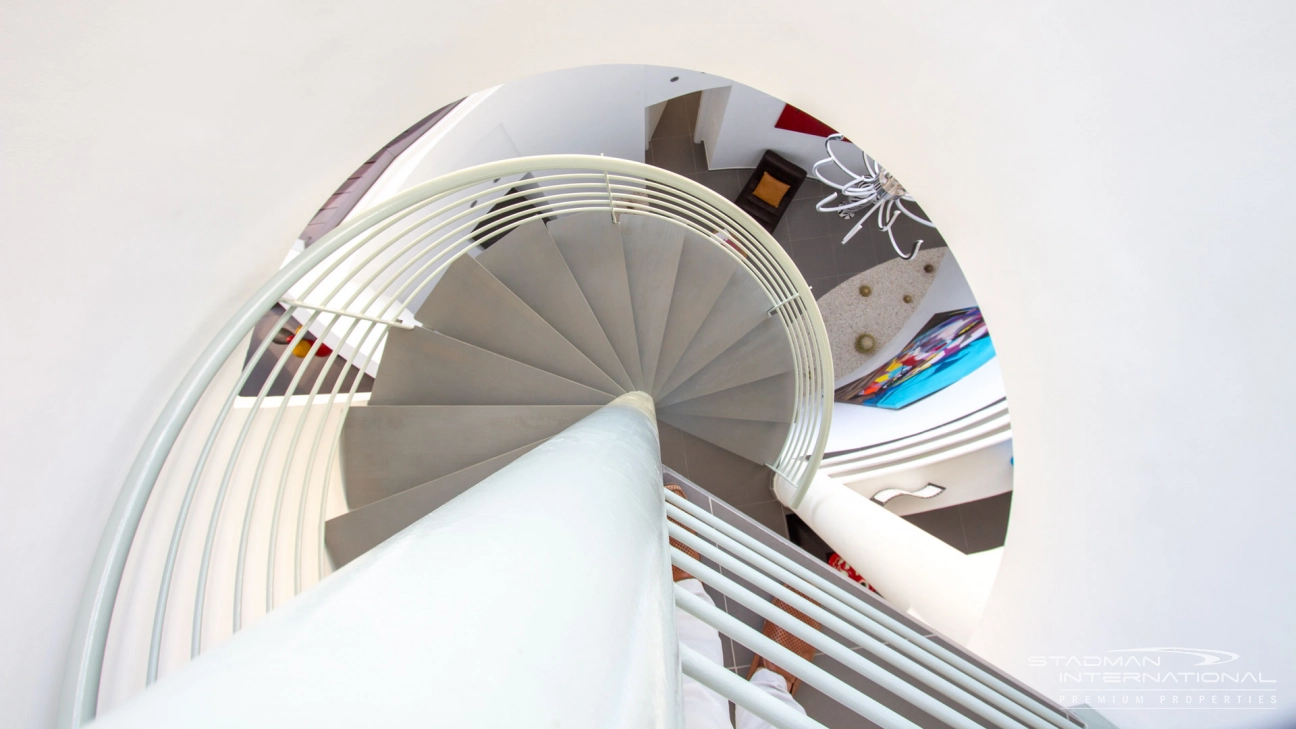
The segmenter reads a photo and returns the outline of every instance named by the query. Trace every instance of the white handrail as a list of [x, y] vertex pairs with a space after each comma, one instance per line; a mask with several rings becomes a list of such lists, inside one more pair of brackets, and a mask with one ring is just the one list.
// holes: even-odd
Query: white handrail
[[[809, 611], [823, 616], [818, 607], [839, 617], [911, 661], [1023, 723], [1033, 727], [1048, 726], [1069, 729], [1074, 725], [1050, 705], [995, 676], [850, 592], [843, 586], [829, 581], [686, 499], [669, 492], [665, 494], [669, 519], [695, 533], [696, 537], [677, 527], [669, 527], [673, 536], [746, 579], [756, 577], [723, 553], [757, 567], [768, 576], [800, 594], [782, 593], [781, 597], [801, 608], [811, 607], [802, 599], [812, 600], [819, 606]], [[757, 578], [753, 585], [774, 588], [773, 584]], [[779, 594], [781, 589], [771, 589], [771, 593]], [[902, 670], [901, 662], [891, 661]]]
[[[304, 536], [308, 508], [318, 504], [318, 524], [323, 524], [342, 421], [391, 326], [409, 328], [418, 324], [387, 317], [386, 312], [412, 311], [446, 268], [485, 237], [502, 235], [532, 220], [589, 211], [658, 217], [693, 230], [736, 259], [769, 296], [771, 314], [782, 321], [797, 374], [793, 416], [781, 453], [771, 466], [799, 489], [790, 502], [800, 501], [823, 456], [831, 414], [833, 372], [824, 325], [808, 286], [782, 247], [761, 226], [713, 190], [662, 169], [620, 159], [578, 155], [559, 155], [506, 160], [461, 170], [407, 190], [327, 234], [290, 261], [234, 314], [196, 361], [150, 431], [122, 487], [97, 551], [78, 617], [58, 726], [71, 729], [95, 717], [109, 629], [134, 540], [165, 464], [178, 473], [175, 517], [153, 617], [146, 683], [156, 678], [162, 661], [162, 636], [176, 596], [172, 594], [174, 572], [192, 567], [178, 558], [186, 532], [206, 527], [193, 606], [192, 656], [202, 650], [209, 582], [218, 578], [208, 569], [226, 508], [240, 513], [230, 523], [242, 525], [235, 575], [234, 629], [239, 628], [244, 606], [244, 569], [253, 556], [248, 533], [271, 444], [285, 438], [289, 455], [275, 478], [271, 533], [275, 541], [290, 483], [301, 488], [295, 516], [294, 588], [303, 589]], [[211, 386], [222, 367], [242, 365], [246, 355], [240, 348], [264, 314], [281, 301], [286, 307], [276, 326], [286, 326], [296, 313], [302, 323], [256, 396], [256, 406], [233, 416], [232, 405], [267, 350], [269, 337], [247, 359], [232, 391], [215, 391]], [[329, 354], [319, 376], [308, 383], [300, 366], [279, 406], [261, 407], [296, 345], [313, 335], [307, 357], [314, 357], [328, 338]], [[200, 402], [212, 402], [213, 421], [193, 424], [196, 456], [178, 456], [172, 452]], [[206, 482], [220, 483], [213, 509], [202, 514], [191, 513]], [[244, 460], [254, 465], [249, 495], [231, 496], [230, 483], [243, 478]], [[314, 407], [341, 408], [335, 420], [323, 416], [312, 432], [305, 421]], [[268, 552], [266, 608], [270, 607], [276, 553]], [[308, 465], [303, 481], [292, 479], [292, 465], [302, 455]], [[296, 422], [288, 408], [297, 393], [307, 396]], [[322, 484], [314, 485], [316, 457], [326, 451]], [[527, 192], [509, 192], [515, 181], [522, 174], [529, 174]], [[252, 427], [257, 417], [268, 417], [269, 431]], [[339, 364], [335, 383], [326, 387], [323, 378]], [[320, 543], [317, 577], [327, 572]]]

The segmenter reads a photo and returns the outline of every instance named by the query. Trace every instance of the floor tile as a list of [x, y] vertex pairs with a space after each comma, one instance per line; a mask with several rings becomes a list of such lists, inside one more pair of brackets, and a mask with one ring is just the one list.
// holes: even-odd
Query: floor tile
[[792, 240], [788, 250], [793, 260], [806, 280], [840, 276], [835, 259], [836, 245], [832, 239], [826, 237]]
[[905, 516], [903, 518], [960, 551], [967, 553], [967, 541], [958, 507], [954, 506]]
[[704, 172], [709, 170], [704, 144], [699, 142], [692, 145], [694, 165], [695, 171], [699, 173]]
[[773, 532], [785, 538], [787, 537], [787, 525], [782, 504], [776, 500], [747, 505], [742, 508], [743, 513]]
[[814, 201], [810, 199], [794, 199], [785, 213], [784, 218], [788, 224], [790, 239], [794, 241], [825, 236], [829, 234], [828, 217], [834, 217], [816, 210]]
[[658, 420], [658, 427], [662, 462], [667, 466], [687, 476], [688, 467], [681, 432], [673, 427]]
[[765, 466], [756, 464], [726, 450], [681, 431], [688, 470], [684, 475], [719, 498], [738, 508], [751, 504], [765, 502], [771, 498], [771, 473]]
[[[788, 228], [788, 222], [785, 215], [772, 231], [772, 235], [778, 242], [784, 246], [785, 250], [790, 248], [791, 240], [790, 234]], [[742, 187], [740, 184], [740, 192]]]
[[713, 190], [730, 201], [735, 201], [741, 188], [737, 172], [733, 170], [716, 170], [697, 173], [697, 181]]
[[1004, 546], [1008, 527], [1012, 496], [1011, 492], [959, 505], [960, 514], [964, 528], [968, 553], [973, 553]]
[[698, 171], [695, 166], [693, 145], [691, 137], [671, 137], [651, 140], [650, 147], [655, 165], [664, 169], [684, 175], [691, 175]]
[[669, 137], [692, 136], [696, 119], [698, 106], [700, 99], [700, 91], [669, 99], [652, 136], [653, 139]]
[[[824, 217], [827, 234], [837, 240], [839, 244], [860, 221], [860, 215], [847, 219], [836, 213], [821, 213]], [[870, 218], [856, 235], [846, 245], [850, 245], [860, 241], [862, 237], [877, 233], [874, 218]]]
[[828, 194], [828, 189], [818, 180], [812, 177], [807, 177], [794, 196], [795, 199], [810, 198], [816, 201], [820, 200]]
[[834, 289], [842, 282], [843, 278], [840, 276], [830, 276], [807, 280], [807, 284], [811, 287], [813, 295], [816, 300], [821, 298]]
[[838, 274], [846, 278], [850, 277], [874, 267], [877, 263], [876, 253], [873, 246], [869, 245], [867, 241], [860, 241], [853, 239], [845, 244], [840, 243], [840, 238], [832, 235], [829, 239], [834, 241], [834, 254]]

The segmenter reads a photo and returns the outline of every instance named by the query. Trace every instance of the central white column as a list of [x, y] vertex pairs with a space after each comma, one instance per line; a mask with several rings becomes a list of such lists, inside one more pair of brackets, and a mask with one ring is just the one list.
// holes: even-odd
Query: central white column
[[560, 727], [679, 727], [679, 651], [675, 634], [658, 440], [652, 399], [641, 392], [620, 397], [432, 513], [229, 641], [101, 718], [95, 727]]
[[[794, 510], [806, 524], [878, 590], [893, 606], [906, 611], [955, 641], [967, 645], [980, 620], [998, 571], [1001, 548], [968, 556], [827, 475], [817, 473], [799, 507]], [[786, 482], [775, 489], [781, 498], [792, 490]]]

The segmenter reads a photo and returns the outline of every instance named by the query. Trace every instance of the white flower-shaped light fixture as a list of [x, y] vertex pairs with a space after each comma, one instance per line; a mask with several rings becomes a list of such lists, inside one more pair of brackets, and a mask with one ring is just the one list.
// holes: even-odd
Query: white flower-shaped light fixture
[[[831, 142], [845, 139], [842, 134], [832, 134], [825, 139], [825, 147], [828, 157], [812, 165], [812, 174], [819, 180], [836, 191], [815, 205], [819, 212], [837, 212], [843, 219], [850, 219], [864, 209], [861, 219], [843, 238], [842, 243], [847, 243], [875, 213], [878, 229], [886, 232], [895, 251], [902, 259], [909, 260], [918, 252], [924, 240], [918, 239], [909, 253], [905, 254], [896, 242], [892, 228], [901, 215], [929, 227], [935, 227], [933, 223], [915, 214], [904, 206], [904, 202], [915, 202], [905, 189], [888, 171], [867, 155], [863, 154], [864, 174], [858, 174], [846, 167], [835, 154]], [[849, 180], [844, 183], [835, 182], [821, 173], [820, 168], [831, 163]], [[834, 205], [840, 194], [846, 202]]]

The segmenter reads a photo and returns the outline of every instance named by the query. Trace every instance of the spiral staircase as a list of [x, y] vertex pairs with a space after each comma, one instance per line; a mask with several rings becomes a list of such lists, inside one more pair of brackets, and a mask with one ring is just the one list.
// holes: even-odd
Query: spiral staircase
[[[687, 676], [786, 729], [845, 725], [1072, 728], [1077, 719], [880, 600], [662, 463], [659, 433], [668, 425], [768, 471], [778, 501], [795, 508], [805, 496], [823, 456], [831, 414], [832, 366], [822, 319], [802, 275], [770, 234], [713, 190], [663, 170], [623, 160], [566, 155], [512, 159], [463, 170], [406, 190], [294, 253], [215, 335], [163, 409], [123, 484], [91, 570], [68, 668], [60, 726], [76, 729], [106, 710], [101, 726], [338, 726], [424, 724], [429, 705], [447, 726], [582, 726], [677, 725], [680, 682]], [[774, 701], [738, 677], [752, 653], [774, 657], [806, 681], [807, 718]], [[676, 608], [712, 625], [726, 642], [722, 667], [679, 644], [673, 624]], [[812, 663], [782, 650], [760, 631], [768, 618], [821, 650]], [[671, 563], [705, 582], [715, 605], [672, 586]], [[776, 596], [831, 628], [819, 633], [772, 606]], [[664, 472], [690, 494], [687, 501], [661, 489]], [[668, 534], [703, 558], [668, 547]], [[254, 334], [287, 331], [288, 342]]]
[[447, 270], [415, 315], [421, 327], [389, 333], [381, 369], [367, 407], [352, 409], [344, 423], [340, 448], [348, 512], [327, 521], [325, 539], [335, 566], [344, 565], [627, 391], [643, 391], [655, 399], [658, 419], [761, 465], [776, 462], [791, 425], [795, 388], [787, 332], [755, 278], [731, 256], [695, 232], [659, 218], [584, 212], [545, 222], [536, 219], [514, 229], [477, 256], [461, 256]]

